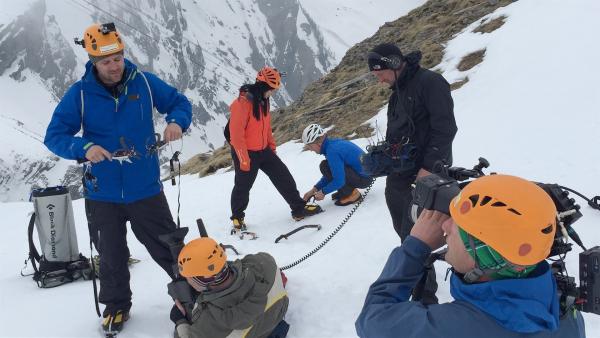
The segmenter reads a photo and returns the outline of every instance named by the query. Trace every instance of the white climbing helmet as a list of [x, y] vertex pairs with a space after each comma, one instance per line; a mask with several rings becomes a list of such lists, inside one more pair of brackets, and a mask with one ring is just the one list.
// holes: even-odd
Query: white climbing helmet
[[302, 134], [302, 140], [305, 145], [311, 144], [311, 143], [315, 142], [316, 139], [325, 134], [325, 130], [318, 124], [311, 124], [305, 128]]

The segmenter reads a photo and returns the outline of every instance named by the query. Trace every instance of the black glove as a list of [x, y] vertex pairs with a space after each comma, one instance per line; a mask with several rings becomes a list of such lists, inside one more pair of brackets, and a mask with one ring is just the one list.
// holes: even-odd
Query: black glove
[[178, 322], [182, 321], [183, 320], [187, 322], [187, 320], [186, 318], [181, 311], [176, 305], [173, 305], [173, 306], [170, 313], [170, 318], [173, 323], [178, 324]]
[[285, 320], [281, 320], [275, 328], [270, 334], [267, 338], [285, 338], [287, 335], [290, 326]]

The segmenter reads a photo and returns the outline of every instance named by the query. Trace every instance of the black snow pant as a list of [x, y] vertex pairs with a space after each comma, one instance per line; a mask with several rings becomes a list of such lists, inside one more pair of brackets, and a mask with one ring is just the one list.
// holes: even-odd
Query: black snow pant
[[[356, 171], [349, 166], [345, 166], [345, 181], [344, 185], [338, 190], [338, 194], [339, 198], [343, 198], [350, 195], [355, 188], [365, 188], [369, 186], [372, 182], [372, 178], [360, 176]], [[320, 164], [319, 168], [322, 174], [329, 182], [333, 180], [333, 176], [332, 174], [327, 160], [323, 160]]]
[[[410, 216], [410, 212], [412, 205], [412, 191], [411, 184], [415, 181], [416, 175], [407, 177], [394, 174], [387, 175], [385, 192], [386, 202], [391, 215], [394, 228], [397, 233], [403, 242], [410, 232], [414, 224]], [[433, 304], [438, 302], [436, 295], [437, 285], [434, 267], [431, 267], [421, 281], [419, 286], [413, 290], [413, 300], [419, 300], [427, 304]]]
[[168, 247], [158, 239], [159, 235], [170, 233], [176, 230], [176, 226], [174, 222], [164, 193], [162, 191], [158, 194], [129, 204], [105, 202], [86, 199], [85, 205], [91, 239], [100, 256], [100, 283], [99, 302], [105, 305], [104, 316], [114, 313], [118, 310], [129, 310], [132, 304], [131, 300], [132, 294], [129, 283], [130, 277], [128, 262], [130, 255], [126, 239], [126, 221], [130, 222], [132, 231], [136, 237], [146, 248], [152, 257], [167, 273], [171, 278], [175, 278], [173, 268], [174, 260]]
[[387, 175], [385, 192], [386, 202], [391, 216], [394, 229], [400, 237], [402, 241], [409, 235], [414, 224], [410, 218], [410, 210], [412, 202], [412, 190], [411, 185], [415, 180], [415, 176], [403, 177], [396, 174]]
[[248, 151], [251, 162], [249, 171], [241, 171], [239, 161], [232, 146], [231, 149], [231, 155], [234, 163], [235, 173], [235, 180], [233, 189], [231, 195], [231, 208], [232, 214], [231, 218], [244, 218], [246, 209], [249, 202], [249, 194], [260, 168], [267, 175], [278, 191], [288, 204], [290, 206], [292, 215], [303, 215], [304, 207], [306, 203], [300, 196], [295, 181], [287, 167], [275, 153], [269, 148], [259, 151]]

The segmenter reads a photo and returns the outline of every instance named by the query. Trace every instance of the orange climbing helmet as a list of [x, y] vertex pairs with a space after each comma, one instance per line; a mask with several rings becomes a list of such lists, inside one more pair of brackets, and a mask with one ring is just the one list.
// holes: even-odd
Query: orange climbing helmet
[[281, 86], [281, 75], [277, 69], [265, 66], [257, 74], [256, 81], [264, 82], [272, 88], [277, 89]]
[[107, 23], [105, 24], [94, 24], [90, 26], [85, 30], [83, 40], [79, 40], [75, 39], [75, 43], [82, 45], [90, 56], [97, 57], [101, 57], [113, 54], [122, 51], [124, 48], [124, 44], [119, 34], [116, 30], [114, 23]]
[[185, 277], [211, 277], [219, 273], [225, 266], [227, 259], [226, 253], [221, 246], [214, 240], [208, 237], [201, 237], [191, 241], [182, 248], [178, 257], [178, 265], [180, 274]]
[[539, 263], [547, 257], [553, 243], [556, 226], [557, 211], [554, 203], [549, 195], [541, 188], [534, 183], [518, 177], [506, 175], [492, 175], [479, 178], [468, 184], [451, 202], [449, 207], [452, 218], [461, 229], [483, 242], [496, 251], [511, 263], [521, 265], [531, 265]]

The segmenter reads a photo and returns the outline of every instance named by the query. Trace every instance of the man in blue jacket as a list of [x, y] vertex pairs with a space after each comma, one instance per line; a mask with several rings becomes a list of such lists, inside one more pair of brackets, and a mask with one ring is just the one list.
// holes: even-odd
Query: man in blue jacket
[[327, 138], [324, 129], [318, 124], [311, 124], [304, 129], [302, 136], [302, 140], [306, 148], [317, 153], [325, 156], [326, 160], [322, 161], [320, 165], [320, 170], [323, 176], [315, 185], [312, 189], [305, 193], [303, 199], [307, 200], [314, 196], [317, 201], [323, 200], [325, 195], [337, 191], [332, 196], [336, 205], [343, 206], [349, 205], [355, 203], [362, 197], [357, 188], [365, 188], [369, 186], [372, 179], [364, 173], [361, 165], [360, 158], [364, 153], [358, 146], [347, 140]]
[[[163, 133], [165, 142], [179, 139], [191, 123], [191, 105], [187, 98], [153, 74], [141, 71], [123, 55], [124, 43], [113, 23], [90, 26], [84, 33], [84, 38], [76, 43], [83, 45], [90, 57], [83, 78], [71, 86], [56, 108], [46, 132], [44, 143], [53, 153], [67, 159], [86, 161], [84, 180], [85, 204], [91, 238], [100, 254], [100, 286], [99, 301], [105, 305], [102, 326], [106, 332], [121, 331], [124, 322], [128, 319], [131, 306], [130, 274], [128, 268], [129, 251], [126, 240], [126, 221], [130, 222], [134, 235], [147, 249], [155, 261], [173, 278], [173, 259], [168, 247], [159, 240], [158, 236], [174, 231], [176, 226], [173, 221], [160, 179], [158, 154], [147, 149], [155, 143], [153, 115], [154, 109], [166, 116], [167, 125]], [[81, 130], [81, 136], [75, 136]]]
[[[551, 198], [539, 187], [533, 183], [517, 177], [505, 175], [492, 175], [477, 179], [470, 183], [450, 203], [450, 217], [437, 211], [424, 210], [401, 246], [393, 250], [379, 278], [370, 287], [362, 310], [355, 324], [359, 337], [484, 337], [488, 338], [527, 337], [585, 337], [585, 327], [581, 314], [572, 307], [561, 314], [557, 294], [557, 286], [549, 265], [545, 260], [549, 253], [554, 239], [557, 211]], [[446, 262], [453, 267], [449, 290], [456, 301], [443, 304], [426, 305], [408, 300], [412, 291], [423, 275], [425, 262], [432, 251], [441, 247], [447, 243]]]

